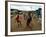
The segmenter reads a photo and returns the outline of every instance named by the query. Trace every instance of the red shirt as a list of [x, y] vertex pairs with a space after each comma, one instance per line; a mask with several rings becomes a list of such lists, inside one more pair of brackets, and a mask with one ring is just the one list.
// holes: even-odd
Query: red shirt
[[16, 20], [19, 20], [19, 15], [17, 15]]

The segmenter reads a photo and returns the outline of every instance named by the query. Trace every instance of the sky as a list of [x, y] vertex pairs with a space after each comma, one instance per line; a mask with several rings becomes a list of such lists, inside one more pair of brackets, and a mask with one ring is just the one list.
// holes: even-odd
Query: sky
[[10, 8], [12, 9], [16, 9], [26, 11], [30, 11], [34, 10], [34, 11], [38, 9], [39, 8], [41, 8], [41, 5], [22, 5], [18, 4], [20, 5], [12, 4], [11, 4]]

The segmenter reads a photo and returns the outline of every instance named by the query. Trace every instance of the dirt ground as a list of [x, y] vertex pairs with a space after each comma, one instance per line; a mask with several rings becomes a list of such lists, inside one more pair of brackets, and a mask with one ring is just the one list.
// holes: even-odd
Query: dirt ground
[[[29, 25], [28, 27], [26, 24], [27, 20], [21, 19], [21, 24], [17, 23], [15, 17], [16, 19], [16, 16], [12, 16], [14, 17], [11, 17], [11, 32], [23, 31], [34, 31], [41, 30], [41, 22], [38, 21], [38, 18], [32, 17], [32, 21]], [[19, 25], [18, 26], [18, 24], [19, 24]], [[30, 27], [29, 28], [29, 26], [30, 26]]]

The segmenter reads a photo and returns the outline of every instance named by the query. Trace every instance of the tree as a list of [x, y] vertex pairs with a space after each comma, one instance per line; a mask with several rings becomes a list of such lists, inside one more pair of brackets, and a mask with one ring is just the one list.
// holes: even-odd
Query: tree
[[36, 10], [36, 14], [38, 18], [40, 16], [41, 18], [41, 10], [43, 9], [39, 8], [40, 9]]

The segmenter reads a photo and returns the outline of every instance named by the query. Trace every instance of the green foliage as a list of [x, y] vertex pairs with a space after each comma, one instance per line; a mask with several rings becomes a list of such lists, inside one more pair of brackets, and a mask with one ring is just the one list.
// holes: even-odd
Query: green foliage
[[41, 9], [40, 7], [37, 11], [36, 9], [36, 14], [39, 18], [39, 14], [41, 17]]

